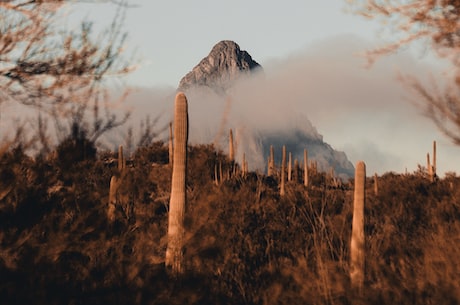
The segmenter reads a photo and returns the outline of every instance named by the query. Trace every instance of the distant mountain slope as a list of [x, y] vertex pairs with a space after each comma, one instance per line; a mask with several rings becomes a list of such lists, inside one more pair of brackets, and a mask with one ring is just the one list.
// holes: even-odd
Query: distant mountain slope
[[[191, 126], [201, 126], [201, 130], [196, 130], [197, 133], [205, 133], [209, 135], [200, 139], [210, 141], [209, 133], [215, 133], [212, 137], [225, 135], [224, 131], [232, 127], [237, 134], [239, 151], [237, 155], [241, 157], [244, 152], [251, 168], [261, 170], [266, 168], [266, 160], [270, 146], [274, 145], [276, 162], [280, 163], [281, 147], [286, 144], [287, 151], [292, 153], [293, 158], [303, 163], [303, 150], [308, 149], [309, 160], [316, 161], [320, 170], [327, 171], [334, 167], [335, 174], [343, 178], [353, 177], [354, 171], [353, 165], [348, 159], [344, 152], [334, 150], [331, 145], [324, 142], [322, 137], [311, 123], [308, 118], [294, 110], [284, 118], [282, 124], [273, 124], [274, 115], [278, 117], [279, 113], [272, 109], [270, 104], [263, 104], [261, 108], [248, 105], [257, 102], [250, 98], [244, 101], [246, 109], [252, 109], [256, 113], [244, 113], [245, 117], [232, 114], [231, 107], [239, 107], [235, 104], [242, 101], [240, 94], [241, 89], [241, 83], [247, 81], [241, 76], [250, 76], [257, 71], [262, 71], [262, 67], [246, 51], [242, 51], [236, 42], [226, 40], [216, 44], [203, 60], [181, 79], [178, 90], [186, 92], [190, 100]], [[262, 116], [266, 117], [267, 124], [263, 127], [257, 124]], [[238, 130], [240, 126], [246, 126], [243, 131]], [[235, 97], [235, 101], [229, 104], [228, 101]], [[193, 116], [201, 123], [193, 122]], [[248, 82], [245, 87], [253, 88]], [[224, 140], [221, 144], [226, 145]]]

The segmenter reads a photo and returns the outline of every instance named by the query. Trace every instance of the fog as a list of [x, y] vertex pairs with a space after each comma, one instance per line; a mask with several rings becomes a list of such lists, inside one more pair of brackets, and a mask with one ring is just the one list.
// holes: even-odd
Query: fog
[[[345, 152], [349, 160], [354, 164], [359, 160], [365, 160], [369, 176], [375, 173], [414, 171], [418, 165], [426, 166], [426, 153], [431, 152], [433, 139], [438, 143], [438, 173], [442, 174], [447, 171], [459, 171], [458, 148], [439, 132], [434, 124], [427, 118], [409, 101], [413, 98], [398, 79], [398, 73], [420, 76], [422, 81], [431, 74], [438, 75], [439, 71], [433, 66], [423, 63], [423, 58], [405, 53], [382, 58], [369, 68], [361, 53], [373, 45], [352, 35], [331, 38], [317, 43], [293, 54], [289, 57], [261, 62], [264, 72], [251, 78], [242, 78], [225, 97], [219, 96], [210, 90], [188, 91], [190, 124], [190, 143], [214, 143], [222, 150], [226, 150], [228, 129], [232, 128], [236, 131], [240, 157], [243, 152], [261, 154], [260, 159], [254, 162], [259, 166], [264, 166], [263, 156], [269, 152], [261, 152], [259, 143], [254, 143], [245, 136], [251, 131], [283, 131], [298, 128], [320, 138], [337, 150]], [[175, 88], [140, 88], [138, 93], [131, 97], [131, 104], [134, 109], [133, 122], [148, 114], [153, 117], [161, 114], [164, 125], [172, 119]]]
[[[276, 58], [260, 63], [265, 70], [254, 77], [240, 79], [226, 96], [217, 95], [211, 90], [194, 90], [186, 92], [189, 101], [190, 143], [214, 143], [216, 147], [226, 152], [228, 143], [228, 130], [232, 127], [237, 143], [237, 160], [241, 160], [243, 151], [249, 160], [251, 168], [264, 168], [268, 152], [254, 135], [261, 133], [280, 133], [288, 137], [291, 130], [301, 130], [313, 139], [323, 140], [336, 150], [344, 152], [354, 165], [359, 159], [366, 162], [368, 175], [375, 173], [414, 171], [419, 164], [426, 167], [426, 154], [431, 152], [433, 139], [437, 141], [438, 173], [443, 175], [446, 171], [460, 171], [459, 148], [451, 143], [436, 127], [432, 121], [421, 114], [421, 110], [409, 101], [414, 98], [398, 80], [398, 72], [419, 76], [423, 79], [430, 75], [440, 76], [437, 66], [427, 64], [425, 59], [418, 55], [414, 56], [407, 52], [382, 58], [371, 67], [366, 67], [366, 60], [357, 54], [371, 48], [373, 44], [350, 35], [329, 38], [308, 46], [286, 58]], [[148, 115], [160, 140], [167, 140], [167, 124], [172, 121], [175, 91], [174, 87], [164, 88], [152, 87], [148, 88], [136, 88], [126, 101], [124, 110], [132, 110], [131, 120], [123, 127], [106, 135], [101, 141], [104, 147], [112, 149], [125, 142], [128, 127], [133, 127], [136, 131]], [[5, 126], [8, 121], [26, 117], [24, 111], [15, 111], [16, 107], [3, 105], [1, 115], [2, 137], [15, 131]]]

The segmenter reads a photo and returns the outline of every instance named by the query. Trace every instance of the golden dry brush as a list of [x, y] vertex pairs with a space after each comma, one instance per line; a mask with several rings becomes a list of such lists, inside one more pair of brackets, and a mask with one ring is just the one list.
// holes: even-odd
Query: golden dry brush
[[188, 127], [188, 105], [186, 96], [180, 91], [176, 96], [175, 101], [174, 124], [174, 150], [171, 194], [169, 207], [168, 230], [168, 243], [166, 251], [165, 265], [169, 268], [173, 274], [178, 275], [184, 272], [183, 259], [184, 225], [184, 220], [186, 204], [186, 181], [187, 159]]

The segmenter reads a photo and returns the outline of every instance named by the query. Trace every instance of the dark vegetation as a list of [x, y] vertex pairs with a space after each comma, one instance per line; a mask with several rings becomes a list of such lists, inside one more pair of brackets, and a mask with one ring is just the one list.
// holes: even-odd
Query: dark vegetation
[[404, 175], [388, 173], [380, 177], [378, 195], [374, 194], [373, 179], [368, 177], [365, 227], [366, 231], [366, 277], [364, 295], [360, 298], [351, 292], [348, 276], [353, 193], [352, 181], [337, 187], [324, 173], [316, 173], [311, 179], [312, 185], [307, 188], [300, 183], [287, 182], [285, 196], [280, 198], [277, 179], [252, 172], [245, 176], [225, 177], [217, 186], [214, 177], [215, 167], [221, 160], [224, 173], [228, 172], [230, 165], [225, 155], [208, 145], [189, 147], [187, 231], [185, 253], [187, 271], [182, 278], [170, 278], [164, 267], [164, 258], [171, 171], [168, 162], [168, 147], [160, 142], [138, 148], [128, 161], [128, 170], [123, 175], [115, 222], [109, 223], [106, 215], [110, 179], [117, 171], [115, 152], [96, 152], [91, 142], [76, 138], [63, 141], [54, 154], [33, 158], [26, 155], [20, 147], [12, 148], [0, 155], [0, 304], [321, 304], [350, 304], [358, 301], [367, 304], [456, 304], [460, 302], [460, 179], [452, 174], [432, 184], [421, 172]]

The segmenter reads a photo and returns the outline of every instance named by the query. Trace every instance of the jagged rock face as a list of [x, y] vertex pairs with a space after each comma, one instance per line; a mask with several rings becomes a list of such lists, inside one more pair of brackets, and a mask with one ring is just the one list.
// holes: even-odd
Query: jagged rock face
[[188, 88], [203, 86], [208, 87], [219, 93], [225, 93], [235, 80], [243, 74], [250, 73], [261, 70], [261, 66], [255, 61], [254, 61], [249, 53], [243, 50], [233, 41], [225, 40], [215, 45], [207, 57], [203, 58], [198, 65], [193, 68], [190, 72], [181, 79], [178, 89], [180, 91], [187, 91]]
[[[282, 124], [272, 122], [267, 125], [265, 121], [261, 123], [260, 117], [264, 114], [276, 115], [279, 121], [278, 113], [274, 113], [272, 108], [270, 112], [270, 105], [263, 105], [267, 109], [249, 106], [252, 99], [247, 96], [247, 90], [265, 90], [259, 82], [256, 88], [240, 86], [245, 82], [234, 82], [243, 75], [249, 75], [262, 68], [246, 51], [241, 51], [239, 47], [234, 41], [222, 41], [213, 47], [212, 51], [180, 81], [178, 90], [186, 92], [188, 98], [195, 107], [190, 107], [191, 123], [191, 133], [192, 142], [199, 138], [199, 143], [210, 141], [215, 142], [217, 138], [223, 138], [218, 133], [227, 128], [235, 128], [238, 146], [236, 162], [240, 162], [243, 152], [251, 170], [265, 170], [270, 144], [276, 149], [275, 158], [278, 165], [281, 148], [284, 144], [292, 156], [302, 162], [304, 149], [308, 150], [309, 161], [317, 161], [319, 170], [328, 172], [332, 166], [337, 176], [346, 179], [354, 176], [354, 167], [343, 152], [334, 150], [329, 144], [324, 142], [322, 137], [308, 119], [295, 111], [288, 114], [283, 114]], [[227, 101], [234, 99], [239, 102], [234, 103], [227, 109]], [[226, 116], [219, 121], [214, 121], [222, 112]], [[233, 117], [232, 110], [240, 114]], [[212, 118], [207, 117], [210, 113], [214, 114]]]

